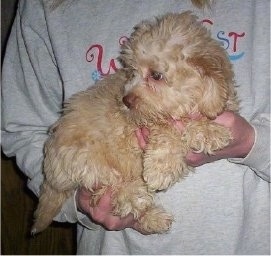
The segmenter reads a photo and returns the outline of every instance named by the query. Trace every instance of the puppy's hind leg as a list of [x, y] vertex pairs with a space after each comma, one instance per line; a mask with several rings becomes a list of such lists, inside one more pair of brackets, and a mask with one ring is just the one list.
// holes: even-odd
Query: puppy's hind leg
[[148, 208], [153, 204], [153, 193], [149, 192], [146, 185], [144, 181], [140, 179], [136, 179], [138, 180], [131, 181], [117, 185], [114, 188], [112, 204], [114, 208], [114, 214], [123, 217], [127, 216], [131, 212], [137, 220], [146, 210]]
[[34, 224], [31, 229], [31, 234], [35, 234], [40, 232], [47, 228], [51, 223], [60, 210], [63, 204], [71, 195], [73, 191], [74, 190], [58, 191], [56, 190], [46, 181], [45, 180], [42, 186], [41, 193], [38, 206], [34, 214], [35, 220], [34, 219]]
[[140, 229], [150, 234], [152, 234], [156, 233], [161, 234], [169, 231], [174, 220], [173, 216], [169, 213], [168, 213], [161, 207], [154, 205], [150, 206], [138, 221], [140, 226]]
[[146, 232], [151, 234], [156, 233], [162, 233], [167, 232], [170, 228], [173, 220], [173, 216], [165, 211], [162, 207], [159, 207], [154, 204], [154, 194], [148, 190], [147, 186], [143, 180], [139, 179], [125, 183], [127, 184], [123, 183], [119, 186], [117, 185], [113, 193], [113, 197], [112, 204], [114, 208], [113, 214], [123, 217], [131, 213], [138, 221], [141, 231]]

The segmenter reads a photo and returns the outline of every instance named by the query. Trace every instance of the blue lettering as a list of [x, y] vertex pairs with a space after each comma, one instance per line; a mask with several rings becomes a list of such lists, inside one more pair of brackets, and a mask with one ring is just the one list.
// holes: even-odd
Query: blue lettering
[[220, 31], [217, 33], [217, 37], [222, 44], [222, 46], [226, 49], [228, 49], [230, 45], [230, 44], [229, 40], [225, 37], [224, 38], [225, 33], [224, 31]]

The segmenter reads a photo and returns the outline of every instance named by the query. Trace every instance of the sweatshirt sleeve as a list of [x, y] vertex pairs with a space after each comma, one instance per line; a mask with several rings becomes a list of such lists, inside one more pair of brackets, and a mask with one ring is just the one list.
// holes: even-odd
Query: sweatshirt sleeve
[[241, 164], [245, 165], [251, 168], [258, 176], [267, 181], [270, 182], [270, 118], [269, 114], [260, 114], [249, 123], [254, 127], [255, 133], [255, 141], [253, 146], [249, 154], [245, 158], [241, 159], [242, 158], [229, 159], [229, 161], [234, 163]]
[[29, 25], [25, 24], [20, 12], [23, 11], [19, 8], [14, 22], [8, 43], [4, 60], [2, 72], [2, 146], [4, 153], [8, 156], [16, 156], [16, 160], [19, 167], [29, 179], [27, 184], [35, 194], [39, 195], [39, 187], [42, 181], [42, 176], [43, 146], [46, 139], [48, 127], [58, 118], [58, 113], [61, 107], [62, 96], [61, 83], [55, 61], [53, 57], [49, 42], [45, 42], [46, 30], [45, 25], [41, 26], [41, 30], [39, 32]]
[[[28, 178], [28, 186], [38, 197], [43, 178], [42, 168], [43, 156], [43, 149], [44, 143], [48, 137], [47, 132], [49, 127], [59, 118], [59, 114], [62, 107], [63, 99], [63, 89], [62, 80], [57, 67], [49, 37], [43, 12], [40, 1], [31, 1], [21, 1], [16, 16], [8, 43], [4, 60], [2, 71], [2, 122], [1, 126], [2, 134], [2, 148], [4, 153], [9, 157], [16, 156], [16, 161], [19, 168]], [[76, 209], [74, 205], [73, 198], [70, 198], [63, 207], [59, 215], [54, 218], [58, 221], [68, 221], [73, 222], [78, 221], [69, 215]], [[40, 5], [27, 9], [36, 15], [32, 18], [30, 14], [24, 15], [28, 6], [31, 2], [35, 5]]]

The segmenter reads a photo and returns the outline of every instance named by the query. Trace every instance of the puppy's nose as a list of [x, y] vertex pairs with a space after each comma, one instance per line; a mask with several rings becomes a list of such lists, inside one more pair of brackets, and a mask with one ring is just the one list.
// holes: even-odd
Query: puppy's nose
[[124, 96], [122, 100], [123, 102], [129, 109], [135, 107], [136, 105], [136, 104], [138, 97], [136, 95], [132, 94], [127, 94], [129, 95]]

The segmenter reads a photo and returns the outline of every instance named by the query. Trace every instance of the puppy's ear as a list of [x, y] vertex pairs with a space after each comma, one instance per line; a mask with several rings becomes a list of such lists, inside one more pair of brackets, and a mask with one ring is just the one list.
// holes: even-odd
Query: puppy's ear
[[189, 62], [196, 70], [199, 74], [201, 78], [202, 82], [201, 87], [199, 88], [201, 96], [198, 100], [198, 109], [201, 113], [209, 118], [214, 119], [221, 113], [225, 110], [227, 102], [229, 98], [230, 91], [233, 86], [233, 73], [232, 68], [230, 62], [227, 57], [222, 51], [218, 51], [216, 55], [213, 51], [211, 54], [200, 55], [190, 59]]

